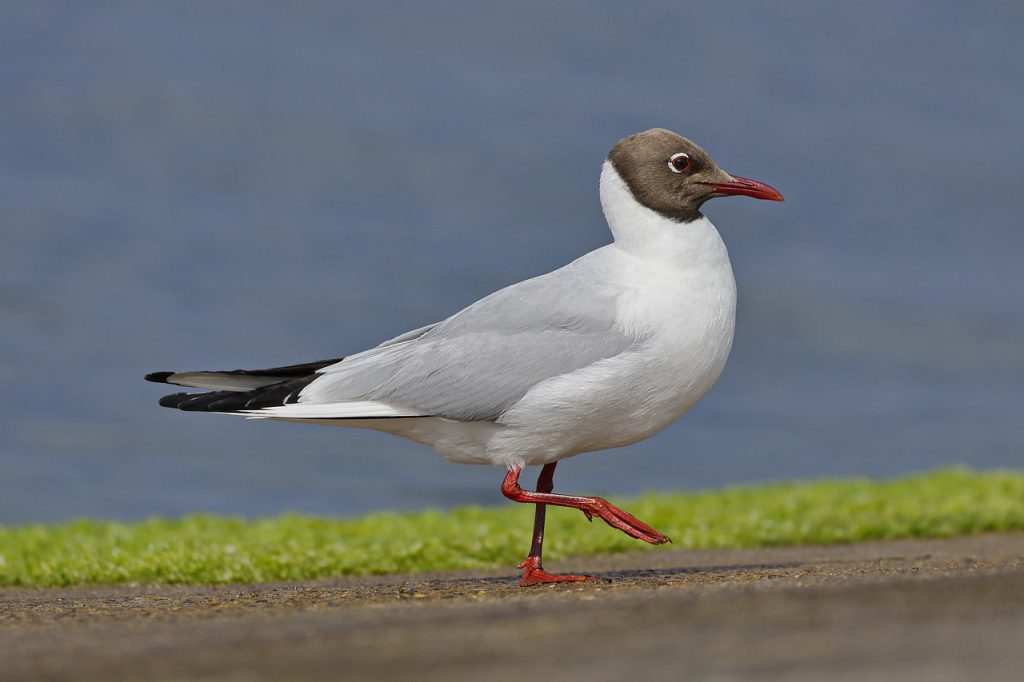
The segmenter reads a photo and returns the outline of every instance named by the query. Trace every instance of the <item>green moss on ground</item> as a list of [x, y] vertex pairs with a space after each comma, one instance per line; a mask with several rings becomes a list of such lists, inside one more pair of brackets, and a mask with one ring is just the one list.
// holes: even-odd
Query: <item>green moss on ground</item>
[[[526, 552], [532, 520], [532, 506], [510, 504], [493, 508], [460, 508], [449, 512], [377, 513], [353, 519], [320, 518], [293, 514], [257, 520], [195, 514], [178, 520], [152, 519], [136, 523], [81, 520], [61, 524], [0, 527], [0, 585], [49, 587], [97, 583], [211, 583], [287, 581], [342, 575], [435, 571], [516, 565]], [[616, 502], [673, 538], [676, 548], [736, 548], [778, 545], [838, 543], [895, 538], [927, 538], [1024, 529], [1024, 473], [1007, 471], [983, 472], [954, 469], [886, 481], [848, 479], [747, 486], [699, 493], [654, 493]], [[589, 525], [577, 510], [549, 508], [545, 555], [546, 559], [648, 548], [598, 521]]]

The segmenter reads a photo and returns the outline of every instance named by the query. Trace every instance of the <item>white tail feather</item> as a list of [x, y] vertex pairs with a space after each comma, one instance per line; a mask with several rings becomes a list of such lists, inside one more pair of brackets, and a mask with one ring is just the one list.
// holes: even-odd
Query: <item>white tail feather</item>
[[362, 419], [433, 416], [428, 413], [405, 407], [377, 401], [347, 401], [332, 403], [295, 403], [252, 410], [244, 410], [237, 413], [252, 419], [278, 418], [283, 419]]

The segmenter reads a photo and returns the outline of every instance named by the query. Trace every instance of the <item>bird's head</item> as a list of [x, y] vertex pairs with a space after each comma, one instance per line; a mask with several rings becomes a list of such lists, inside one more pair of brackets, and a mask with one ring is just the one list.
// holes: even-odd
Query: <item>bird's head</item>
[[699, 209], [709, 199], [722, 196], [739, 195], [774, 201], [783, 201], [783, 197], [776, 189], [758, 181], [732, 176], [724, 171], [694, 142], [666, 129], [651, 129], [624, 138], [617, 143], [609, 154], [608, 160], [639, 203], [675, 221], [689, 222], [701, 216]]

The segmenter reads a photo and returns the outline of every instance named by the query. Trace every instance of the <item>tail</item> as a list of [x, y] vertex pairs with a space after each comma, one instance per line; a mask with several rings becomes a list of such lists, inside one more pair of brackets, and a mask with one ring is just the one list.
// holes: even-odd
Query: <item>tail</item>
[[265, 369], [251, 370], [177, 372], [156, 372], [144, 376], [147, 381], [189, 387], [215, 389], [208, 393], [177, 393], [165, 396], [158, 401], [161, 406], [188, 411], [236, 412], [295, 403], [302, 389], [318, 377], [318, 370], [341, 361], [342, 357], [329, 360]]

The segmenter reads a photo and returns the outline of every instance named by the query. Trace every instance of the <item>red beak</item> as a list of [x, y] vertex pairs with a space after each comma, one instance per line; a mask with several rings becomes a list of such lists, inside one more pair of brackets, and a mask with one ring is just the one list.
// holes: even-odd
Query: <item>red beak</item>
[[775, 201], [784, 201], [783, 195], [767, 184], [754, 180], [734, 176], [733, 181], [720, 183], [714, 182], [704, 183], [727, 195], [740, 195], [747, 196], [759, 199]]

